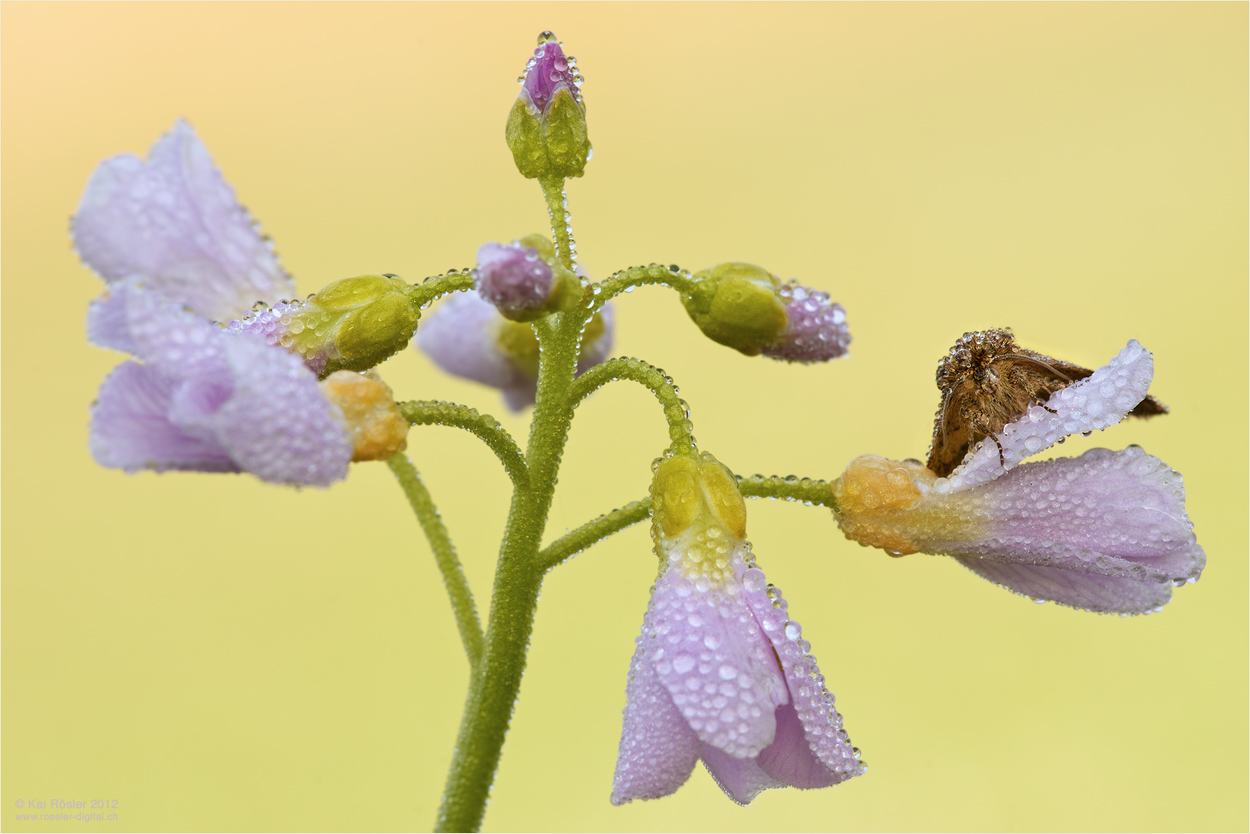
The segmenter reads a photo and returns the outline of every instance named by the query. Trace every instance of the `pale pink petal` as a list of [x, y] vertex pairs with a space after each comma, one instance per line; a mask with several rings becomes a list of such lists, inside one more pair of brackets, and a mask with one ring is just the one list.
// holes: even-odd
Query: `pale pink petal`
[[1124, 576], [1114, 577], [1049, 566], [997, 562], [975, 557], [956, 557], [958, 561], [978, 575], [1001, 587], [1040, 602], [1052, 601], [1075, 608], [1104, 613], [1139, 614], [1151, 612], [1166, 604], [1172, 597], [1172, 584]]
[[451, 374], [506, 390], [515, 388], [527, 381], [533, 387], [536, 383], [520, 371], [500, 348], [498, 342], [498, 329], [505, 321], [494, 306], [474, 293], [458, 293], [447, 298], [431, 313], [423, 317], [416, 334], [417, 345], [443, 370]]
[[922, 543], [922, 550], [962, 557], [960, 561], [989, 580], [1036, 599], [1098, 611], [1142, 614], [1168, 601], [1172, 586], [1196, 580], [1205, 565], [1205, 552], [1198, 546], [1185, 508], [1182, 476], [1137, 446], [1118, 451], [1091, 449], [1081, 456], [1027, 464], [990, 483], [945, 497], [956, 511], [982, 520], [977, 538], [953, 540], [934, 537]]
[[280, 267], [271, 248], [215, 166], [206, 148], [186, 122], [180, 121], [152, 149], [146, 163], [129, 154], [113, 158], [99, 165], [89, 182], [71, 227], [75, 245], [83, 260], [109, 283], [133, 276], [143, 277], [149, 290], [191, 307], [202, 318], [225, 321], [238, 317], [259, 300], [272, 301], [295, 296], [294, 282]]
[[668, 691], [660, 680], [643, 647], [652, 628], [648, 612], [632, 659], [626, 693], [627, 701], [611, 800], [613, 804], [620, 805], [636, 799], [655, 799], [671, 794], [687, 781], [698, 759], [701, 745], [697, 736], [674, 705]]
[[702, 744], [700, 755], [709, 774], [726, 795], [735, 802], [741, 805], [747, 805], [761, 792], [768, 789], [786, 787], [784, 783], [772, 777], [762, 769], [756, 758], [736, 758], [708, 744]]
[[1105, 428], [1119, 422], [1145, 397], [1153, 375], [1153, 357], [1135, 340], [1131, 340], [1117, 356], [1090, 376], [1052, 394], [1045, 405], [1033, 405], [1023, 417], [1005, 427], [997, 438], [1002, 447], [1001, 458], [998, 444], [987, 438], [976, 446], [947, 479], [939, 479], [934, 488], [940, 492], [964, 489], [991, 481], [1018, 465], [1026, 458], [1041, 452], [1071, 434]]
[[747, 603], [773, 647], [786, 679], [791, 704], [777, 709], [777, 735], [773, 743], [759, 755], [759, 764], [763, 770], [784, 784], [802, 788], [826, 787], [860, 774], [865, 770], [842, 725], [842, 718], [835, 708], [833, 695], [829, 692], [807, 641], [802, 639], [800, 624], [789, 617], [788, 606], [778, 588], [768, 585], [762, 571], [752, 566], [741, 577]]
[[127, 361], [114, 370], [103, 382], [92, 410], [90, 445], [93, 456], [100, 465], [135, 472], [143, 469], [236, 472], [240, 470], [213, 434], [207, 431], [190, 431], [174, 423], [169, 416], [170, 405], [177, 383], [160, 375], [153, 367]]

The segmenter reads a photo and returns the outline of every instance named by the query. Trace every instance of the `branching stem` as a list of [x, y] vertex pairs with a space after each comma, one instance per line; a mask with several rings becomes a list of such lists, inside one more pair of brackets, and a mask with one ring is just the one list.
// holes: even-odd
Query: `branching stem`
[[499, 459], [516, 488], [529, 484], [529, 470], [521, 451], [512, 437], [492, 416], [482, 414], [467, 406], [441, 401], [407, 401], [398, 404], [401, 413], [411, 425], [443, 425], [464, 429], [481, 439]]

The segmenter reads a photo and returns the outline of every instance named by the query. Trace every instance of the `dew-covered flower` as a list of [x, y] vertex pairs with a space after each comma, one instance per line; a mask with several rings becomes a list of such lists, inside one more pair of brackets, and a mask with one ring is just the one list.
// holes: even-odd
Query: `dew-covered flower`
[[103, 162], [92, 176], [72, 224], [74, 243], [84, 261], [109, 284], [104, 296], [92, 304], [88, 314], [88, 339], [97, 345], [129, 353], [142, 361], [122, 363], [104, 382], [92, 411], [90, 445], [99, 464], [130, 470], [248, 471], [270, 482], [323, 486], [344, 477], [354, 449], [342, 411], [324, 396], [313, 373], [297, 357], [251, 333], [231, 333], [212, 323], [242, 316], [260, 299], [290, 298], [295, 287], [189, 125], [181, 121], [154, 146], [146, 162], [127, 154]]
[[[417, 333], [417, 344], [443, 371], [500, 389], [509, 408], [517, 412], [535, 402], [539, 364], [539, 346], [530, 324], [506, 320], [494, 306], [474, 293], [460, 293], [447, 298], [426, 318]], [[613, 313], [611, 305], [607, 303], [590, 321], [583, 336], [577, 369], [579, 375], [607, 358], [613, 342]]]
[[694, 274], [693, 287], [681, 297], [687, 313], [707, 337], [750, 356], [762, 355], [787, 361], [805, 363], [823, 362], [845, 355], [851, 339], [844, 309], [824, 292], [801, 286], [793, 281], [786, 283], [759, 266], [731, 261]]
[[241, 316], [258, 301], [272, 302], [295, 297], [295, 283], [280, 267], [269, 241], [260, 234], [256, 224], [238, 201], [190, 124], [181, 120], [151, 148], [147, 162], [127, 153], [101, 162], [89, 181], [72, 224], [73, 243], [84, 262], [109, 284], [129, 277], [141, 277], [147, 290], [185, 305], [204, 319], [224, 322]]
[[247, 472], [274, 483], [325, 486], [344, 477], [354, 449], [340, 409], [324, 397], [315, 377], [297, 356], [270, 346], [254, 334], [231, 334], [133, 282], [114, 282], [105, 297], [93, 303], [88, 316], [88, 336], [93, 343], [133, 354], [143, 362], [126, 361], [105, 379], [92, 410], [90, 447], [100, 465], [134, 471], [143, 469]]
[[1092, 449], [1079, 457], [1018, 464], [1072, 433], [1105, 428], [1118, 422], [1144, 398], [1154, 372], [1152, 356], [1134, 340], [1106, 365], [1089, 376], [1051, 395], [997, 435], [975, 446], [948, 478], [941, 478], [915, 461], [894, 461], [874, 456], [857, 457], [834, 483], [835, 517], [848, 538], [901, 555], [917, 552], [951, 555], [980, 576], [1024, 596], [1094, 611], [1133, 614], [1154, 611], [1170, 600], [1173, 587], [1196, 581], [1205, 564], [1205, 554], [1197, 543], [1185, 508], [1182, 476], [1135, 445], [1120, 451]]
[[669, 795], [686, 782], [699, 759], [729, 798], [744, 805], [765, 789], [783, 787], [816, 788], [830, 786], [862, 773], [865, 767], [842, 727], [842, 720], [797, 622], [790, 619], [785, 601], [756, 565], [745, 537], [745, 506], [732, 474], [708, 455], [699, 460], [677, 456], [660, 462], [653, 484], [653, 538], [662, 564], [631, 662], [623, 727], [612, 796], [614, 804]]

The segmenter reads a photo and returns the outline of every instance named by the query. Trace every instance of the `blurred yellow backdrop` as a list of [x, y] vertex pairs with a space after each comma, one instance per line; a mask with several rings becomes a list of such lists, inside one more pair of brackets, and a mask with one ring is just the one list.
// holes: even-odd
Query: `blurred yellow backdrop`
[[[389, 270], [412, 280], [472, 263], [478, 245], [548, 228], [537, 186], [516, 176], [501, 134], [518, 76], [540, 30], [554, 29], [581, 63], [595, 158], [569, 195], [582, 262], [596, 278], [628, 264], [751, 261], [828, 290], [846, 306], [855, 339], [849, 358], [811, 369], [745, 358], [702, 339], [666, 290], [639, 291], [618, 303], [618, 354], [643, 357], [673, 374], [690, 404], [700, 442], [737, 471], [834, 477], [854, 455], [924, 456], [937, 399], [932, 376], [939, 358], [963, 331], [1010, 325], [1026, 347], [1096, 367], [1135, 337], [1156, 354], [1155, 393], [1173, 414], [1068, 443], [1059, 453], [1139, 443], [1183, 472], [1207, 573], [1156, 616], [1120, 619], [1031, 604], [936, 556], [892, 559], [843, 540], [825, 511], [765, 502], [750, 505], [755, 552], [806, 631], [870, 773], [833, 790], [768, 792], [746, 810], [729, 803], [701, 768], [673, 798], [614, 809], [608, 802], [628, 663], [655, 569], [644, 524], [560, 567], [545, 584], [530, 662], [486, 821], [488, 830], [1245, 830], [1247, 826], [1247, 6], [1243, 4], [776, 5], [5, 4], [0, 12], [3, 181], [3, 830], [408, 830], [432, 825], [458, 720], [467, 670], [432, 559], [387, 469], [369, 463], [328, 491], [278, 489], [245, 476], [123, 474], [94, 466], [86, 446], [88, 404], [118, 356], [85, 344], [84, 310], [103, 285], [72, 254], [66, 227], [90, 172], [105, 156], [146, 150], [179, 117], [189, 118], [306, 293], [346, 275]], [[659, 410], [645, 390], [618, 385], [578, 410], [548, 535], [645, 494], [651, 460], [668, 442]], [[428, 479], [484, 605], [507, 498], [502, 470], [478, 442], [447, 428], [414, 429], [409, 451]], [[495, 392], [444, 376], [411, 349], [381, 368], [400, 398], [451, 398], [493, 413], [520, 436], [527, 417], [508, 415]], [[118, 800], [117, 822], [18, 823], [17, 805], [35, 799]]]

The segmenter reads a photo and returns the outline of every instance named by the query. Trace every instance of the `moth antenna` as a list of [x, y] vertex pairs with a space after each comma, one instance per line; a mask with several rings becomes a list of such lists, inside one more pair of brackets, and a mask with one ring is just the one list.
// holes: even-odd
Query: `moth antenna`
[[1016, 353], [998, 355], [992, 359], [991, 363], [1006, 359], [1017, 359], [1033, 363], [1046, 369], [1058, 377], [1070, 383], [1076, 381], [1059, 370], [1051, 364], [1034, 357]]

